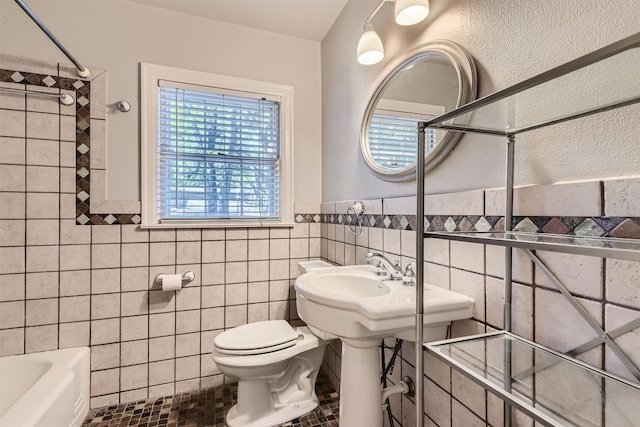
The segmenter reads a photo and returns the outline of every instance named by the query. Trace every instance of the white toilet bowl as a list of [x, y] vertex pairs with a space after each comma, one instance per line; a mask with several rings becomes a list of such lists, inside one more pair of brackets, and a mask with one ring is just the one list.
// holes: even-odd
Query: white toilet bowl
[[231, 427], [264, 427], [277, 425], [301, 416], [316, 408], [319, 403], [314, 390], [318, 372], [323, 360], [326, 342], [316, 336], [306, 327], [292, 328], [284, 319], [246, 324], [226, 331], [214, 338], [214, 343], [212, 357], [221, 372], [230, 377], [238, 379], [238, 393], [237, 404], [233, 406], [226, 416], [227, 425]]

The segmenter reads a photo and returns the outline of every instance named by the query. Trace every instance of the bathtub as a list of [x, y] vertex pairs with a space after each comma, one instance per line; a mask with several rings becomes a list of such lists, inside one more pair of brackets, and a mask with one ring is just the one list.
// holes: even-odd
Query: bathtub
[[89, 405], [90, 350], [88, 346], [21, 355], [0, 357], [0, 427], [55, 427], [80, 426], [88, 411]]

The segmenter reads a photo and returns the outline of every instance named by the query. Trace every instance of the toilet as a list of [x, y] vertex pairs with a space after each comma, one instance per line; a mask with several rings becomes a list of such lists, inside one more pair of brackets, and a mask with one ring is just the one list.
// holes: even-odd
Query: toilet
[[[299, 417], [315, 409], [319, 403], [315, 390], [315, 382], [324, 357], [324, 353], [327, 342], [317, 336], [306, 326], [292, 327], [286, 320], [271, 320], [245, 324], [226, 331], [215, 337], [212, 355], [214, 361], [221, 372], [229, 377], [238, 379], [238, 391], [237, 402], [226, 415], [226, 422], [229, 427], [263, 427], [274, 426]], [[313, 268], [300, 265], [301, 273], [316, 268], [328, 267], [332, 265], [322, 261], [314, 263]]]

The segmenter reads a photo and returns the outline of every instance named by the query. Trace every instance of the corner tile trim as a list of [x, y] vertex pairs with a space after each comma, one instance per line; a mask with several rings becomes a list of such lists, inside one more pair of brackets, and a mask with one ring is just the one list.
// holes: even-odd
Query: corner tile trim
[[[572, 217], [521, 216], [513, 218], [512, 229], [520, 231], [555, 234], [566, 234], [586, 236], [626, 238], [640, 239], [640, 217]], [[504, 216], [452, 215], [448, 216], [440, 215], [425, 215], [425, 231], [479, 231], [483, 232], [504, 230]], [[399, 230], [416, 230], [416, 215], [369, 215], [365, 214], [363, 220], [363, 226]], [[352, 215], [334, 214], [321, 214], [321, 222], [326, 224], [355, 225], [355, 219]]]
[[90, 175], [91, 171], [90, 164], [91, 133], [90, 118], [90, 81], [79, 79], [66, 78], [53, 75], [41, 74], [15, 70], [0, 69], [0, 82], [16, 83], [35, 86], [40, 86], [75, 91], [76, 123], [76, 225], [128, 224], [139, 224], [141, 219], [139, 214], [95, 214], [90, 212]]

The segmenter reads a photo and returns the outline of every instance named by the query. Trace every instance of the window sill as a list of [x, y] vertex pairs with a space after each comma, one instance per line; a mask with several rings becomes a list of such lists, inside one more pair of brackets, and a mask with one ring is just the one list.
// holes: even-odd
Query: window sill
[[180, 222], [149, 224], [140, 224], [140, 229], [181, 229], [186, 228], [193, 229], [238, 228], [292, 228], [296, 224], [293, 222], [269, 222], [251, 221], [241, 222], [237, 221], [229, 222], [213, 222], [191, 221], [180, 221]]

